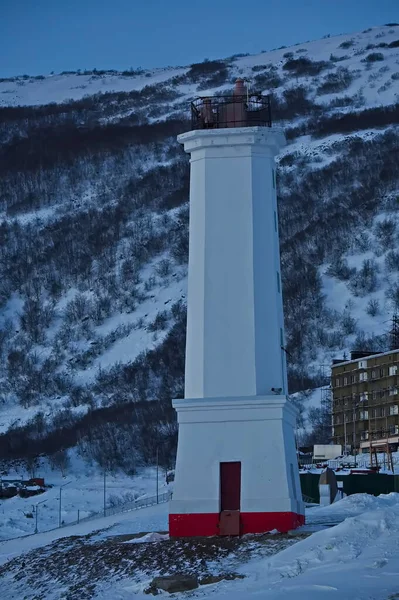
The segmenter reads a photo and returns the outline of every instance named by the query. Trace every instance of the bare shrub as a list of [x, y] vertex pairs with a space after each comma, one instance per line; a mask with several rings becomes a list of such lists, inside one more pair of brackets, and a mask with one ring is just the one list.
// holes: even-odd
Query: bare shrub
[[351, 84], [354, 78], [353, 74], [347, 68], [341, 67], [334, 73], [329, 73], [324, 79], [321, 84], [317, 89], [317, 93], [322, 95], [325, 94], [339, 93], [347, 89]]
[[367, 305], [366, 311], [369, 316], [373, 317], [377, 316], [380, 312], [380, 305], [378, 300], [376, 299], [370, 299]]
[[314, 76], [318, 74], [324, 70], [331, 67], [328, 62], [324, 61], [313, 61], [308, 58], [304, 57], [299, 57], [301, 58], [287, 60], [282, 69], [288, 71], [297, 76]]
[[375, 52], [367, 55], [363, 61], [369, 63], [377, 62], [379, 61], [383, 61], [384, 59], [384, 54], [380, 52]]

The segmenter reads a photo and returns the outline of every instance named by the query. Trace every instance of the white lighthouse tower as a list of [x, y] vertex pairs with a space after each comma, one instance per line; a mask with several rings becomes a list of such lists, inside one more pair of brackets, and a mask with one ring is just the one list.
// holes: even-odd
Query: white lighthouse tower
[[284, 532], [305, 523], [294, 438], [296, 411], [286, 397], [287, 386], [274, 157], [285, 143], [283, 130], [271, 126], [269, 97], [249, 96], [240, 79], [232, 97], [201, 99], [192, 104], [193, 130], [177, 137], [191, 157], [188, 299], [185, 385], [185, 399], [172, 402], [178, 414], [179, 434], [173, 499], [170, 504], [169, 527], [171, 536], [202, 536], [267, 532], [274, 529]]

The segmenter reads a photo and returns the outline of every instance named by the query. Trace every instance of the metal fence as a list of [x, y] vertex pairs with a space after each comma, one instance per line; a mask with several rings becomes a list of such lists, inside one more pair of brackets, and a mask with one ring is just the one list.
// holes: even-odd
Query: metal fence
[[[364, 468], [367, 469], [371, 467], [370, 460], [370, 454], [360, 455], [355, 457], [351, 456], [350, 460], [347, 458], [323, 460], [315, 460], [312, 456], [300, 457], [298, 458], [298, 462], [301, 467], [316, 467], [316, 465], [327, 466], [333, 470], [342, 468], [353, 469], [360, 469]], [[382, 454], [378, 456], [378, 467], [384, 468], [388, 465], [387, 456]], [[393, 466], [399, 466], [399, 458], [392, 456]]]
[[1, 539], [0, 542], [6, 542], [14, 539], [18, 539], [35, 535], [39, 533], [43, 533], [53, 531], [67, 527], [114, 515], [133, 511], [168, 502], [173, 494], [169, 491], [164, 493], [127, 502], [114, 506], [106, 507], [100, 511], [92, 512], [90, 515], [80, 518], [79, 509], [77, 512], [77, 519], [72, 521], [64, 522], [59, 526], [42, 529], [37, 528], [37, 531], [13, 538]]
[[[370, 456], [368, 455], [364, 455], [366, 456], [356, 457], [356, 459], [352, 457], [352, 461], [346, 461], [345, 459], [331, 460], [326, 461], [326, 463], [329, 467], [333, 469], [342, 468], [346, 468], [353, 469], [358, 468], [362, 469], [363, 468], [367, 469], [371, 467]], [[384, 468], [388, 465], [387, 456], [383, 456], [378, 458], [378, 466]], [[397, 457], [392, 457], [393, 464], [394, 466], [398, 465], [399, 461]], [[319, 464], [322, 461], [318, 461]]]
[[108, 507], [100, 511], [94, 512], [87, 517], [79, 518], [79, 513], [77, 520], [71, 522], [63, 523], [60, 527], [65, 527], [109, 516], [141, 509], [159, 504], [168, 502], [171, 496], [171, 492], [166, 492], [157, 496], [147, 497], [127, 502], [119, 505]]

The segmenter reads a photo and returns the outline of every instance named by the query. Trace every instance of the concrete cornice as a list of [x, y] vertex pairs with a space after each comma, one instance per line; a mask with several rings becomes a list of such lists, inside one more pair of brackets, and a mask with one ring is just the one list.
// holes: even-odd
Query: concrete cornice
[[286, 143], [284, 132], [281, 127], [243, 127], [241, 128], [231, 128], [198, 130], [190, 131], [183, 134], [179, 135], [177, 139], [179, 143], [184, 144], [185, 151], [189, 153], [201, 149], [214, 147], [249, 146], [262, 146], [268, 149], [268, 153], [275, 156]]
[[281, 408], [287, 411], [296, 417], [297, 413], [296, 407], [283, 395], [272, 395], [268, 396], [238, 397], [195, 398], [181, 399], [173, 400], [173, 406], [178, 412], [203, 411], [221, 411], [237, 410]]

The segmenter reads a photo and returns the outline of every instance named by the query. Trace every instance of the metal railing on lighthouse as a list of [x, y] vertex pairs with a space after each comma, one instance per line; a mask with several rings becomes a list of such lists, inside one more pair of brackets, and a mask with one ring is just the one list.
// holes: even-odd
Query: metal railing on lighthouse
[[257, 93], [248, 93], [243, 81], [239, 79], [236, 83], [233, 93], [229, 95], [196, 98], [191, 104], [191, 126], [192, 130], [204, 129], [213, 129], [239, 127], [251, 127], [255, 126], [272, 127], [270, 96]]

